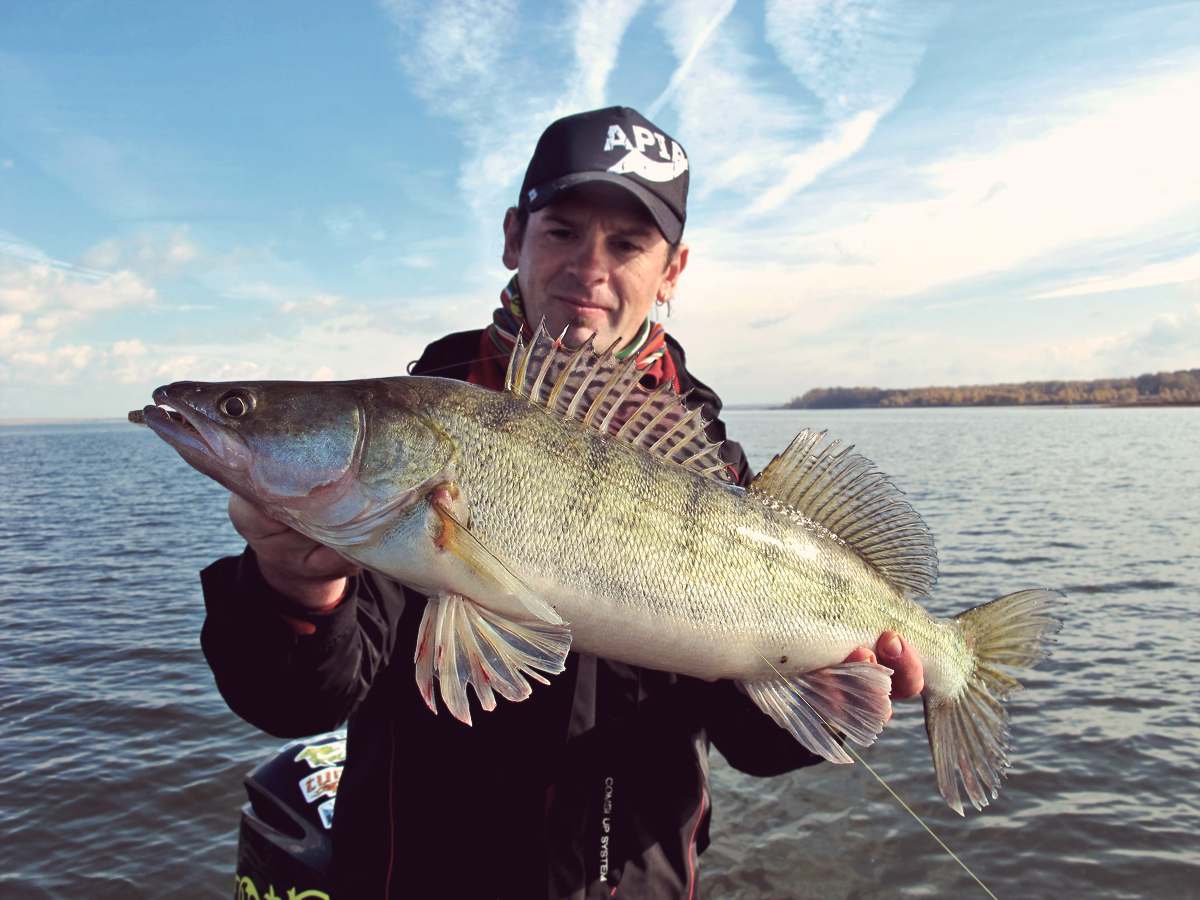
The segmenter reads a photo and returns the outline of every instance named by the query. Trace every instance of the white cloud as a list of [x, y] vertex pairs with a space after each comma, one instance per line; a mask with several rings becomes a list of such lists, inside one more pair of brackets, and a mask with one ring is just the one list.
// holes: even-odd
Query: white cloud
[[176, 277], [190, 265], [201, 260], [202, 252], [189, 237], [188, 226], [180, 226], [167, 233], [140, 232], [123, 237], [105, 240], [85, 252], [78, 262], [79, 267], [95, 270], [130, 269], [150, 278], [159, 279]]
[[[384, 305], [376, 312], [333, 295], [317, 295], [259, 317], [245, 316], [245, 328], [227, 336], [179, 337], [170, 343], [155, 341], [142, 332], [110, 343], [73, 340], [63, 327], [39, 328], [39, 322], [52, 315], [85, 315], [66, 309], [32, 320], [17, 313], [0, 315], [0, 381], [8, 387], [57, 385], [70, 388], [65, 404], [56, 410], [59, 415], [115, 415], [148, 402], [153, 387], [179, 380], [216, 381], [261, 380], [322, 380], [388, 376], [402, 373], [431, 339], [461, 328], [471, 317], [465, 310], [479, 299], [472, 295], [437, 296]], [[30, 410], [11, 406], [3, 415], [28, 415]], [[98, 385], [108, 386], [104, 394], [96, 395]], [[91, 395], [93, 403], [79, 399]]]
[[675, 56], [683, 63], [689, 61], [687, 76], [678, 83], [671, 104], [679, 111], [679, 135], [693, 163], [691, 206], [718, 191], [729, 190], [742, 197], [756, 196], [781, 178], [779, 160], [797, 151], [800, 133], [813, 130], [812, 110], [784, 96], [765, 90], [752, 74], [759, 61], [746, 49], [746, 36], [737, 28], [721, 27], [706, 35], [706, 29], [724, 11], [724, 0], [678, 0], [665, 4], [657, 22]]
[[0, 257], [6, 257], [33, 262], [53, 262], [57, 265], [63, 266], [68, 264], [53, 261], [39, 248], [32, 245], [6, 230], [0, 229]]
[[747, 211], [752, 214], [775, 209], [820, 176], [859, 152], [866, 144], [882, 117], [892, 110], [913, 84], [916, 69], [925, 51], [928, 34], [941, 16], [943, 5], [906, 3], [894, 0], [771, 0], [766, 7], [766, 38], [800, 82], [822, 100], [824, 117], [828, 120], [824, 139], [781, 158], [784, 174], [780, 182], [761, 194]]
[[142, 373], [139, 363], [151, 352], [140, 340], [135, 338], [127, 341], [120, 341], [113, 345], [111, 353], [112, 375], [119, 383], [130, 384], [136, 383], [141, 379]]
[[873, 329], [866, 325], [795, 338], [773, 327], [749, 332], [757, 342], [754, 352], [746, 352], [747, 341], [719, 343], [704, 338], [712, 328], [694, 321], [676, 330], [691, 354], [705, 356], [704, 378], [730, 403], [783, 401], [816, 386], [871, 386], [891, 388], [1133, 376], [1148, 372], [1200, 368], [1200, 305], [1192, 289], [1193, 302], [1168, 313], [1155, 313], [1153, 303], [1139, 315], [1132, 306], [1119, 316], [1064, 315], [1052, 328], [1036, 319], [1025, 319], [1020, 308], [1012, 310], [1013, 327], [976, 327], [935, 318], [906, 329], [902, 324]]
[[99, 358], [103, 358], [103, 352], [89, 345], [72, 345], [46, 350], [20, 350], [8, 356], [0, 356], [0, 380], [14, 380], [13, 374], [37, 377], [40, 382], [55, 385], [68, 384]]
[[[693, 230], [689, 239], [694, 251], [680, 294], [691, 314], [701, 316], [714, 334], [737, 333], [739, 317], [728, 303], [729, 296], [755, 297], [755, 319], [793, 314], [785, 330], [792, 335], [815, 332], [862, 314], [867, 308], [972, 279], [994, 278], [1024, 267], [1050, 266], [1056, 254], [1076, 253], [1097, 266], [1096, 247], [1133, 245], [1155, 235], [1185, 235], [1194, 228], [1200, 206], [1200, 186], [1194, 160], [1200, 157], [1200, 122], [1177, 111], [1200, 106], [1200, 78], [1192, 72], [1132, 86], [1121, 96], [1093, 96], [1087, 112], [1032, 139], [1012, 143], [989, 154], [937, 160], [908, 175], [925, 196], [896, 202], [818, 193], [785, 210], [765, 228], [731, 217], [717, 226]], [[1180, 262], [1178, 270], [1148, 269], [1141, 283], [1165, 283], [1195, 270]], [[1129, 252], [1116, 262], [1129, 267]], [[1143, 265], [1135, 256], [1132, 265], [1135, 271]]]
[[644, 0], [581, 0], [569, 4], [559, 22], [534, 10], [536, 25], [523, 22], [514, 0], [448, 0], [423, 5], [384, 0], [383, 6], [402, 34], [400, 57], [418, 95], [427, 101], [431, 114], [447, 116], [457, 123], [466, 151], [459, 178], [460, 194], [484, 229], [496, 229], [498, 212], [510, 204], [541, 131], [558, 117], [605, 105], [607, 83], [629, 24], [644, 5]]
[[442, 322], [423, 323], [400, 312], [387, 319], [363, 310], [339, 312], [327, 308], [327, 314], [300, 320], [298, 328], [283, 335], [269, 332], [253, 334], [236, 344], [196, 342], [166, 346], [150, 346], [138, 357], [136, 373], [130, 380], [144, 384], [146, 393], [157, 384], [180, 380], [216, 381], [239, 380], [330, 380], [390, 376], [403, 372], [408, 362], [418, 357], [433, 332], [438, 335], [451, 329]]
[[[679, 65], [673, 73], [666, 88], [648, 109], [646, 115], [652, 118], [657, 115], [667, 101], [671, 100], [690, 74], [698, 56], [718, 27], [732, 11], [737, 0], [718, 0], [717, 4], [705, 3], [703, 10], [696, 10], [699, 15], [689, 20], [700, 25], [699, 29], [688, 35], [686, 52], [681, 55]], [[677, 52], [683, 48], [680, 44], [676, 44]], [[701, 19], [705, 14], [707, 18]]]
[[[785, 350], [773, 347], [760, 354], [713, 351], [704, 377], [730, 402], [782, 402], [815, 386], [846, 386], [902, 388], [1109, 377], [1130, 377], [1149, 372], [1170, 371], [1200, 367], [1200, 305], [1178, 313], [1142, 316], [1138, 323], [1110, 330], [1081, 327], [1074, 333], [1040, 336], [1036, 333], [994, 333], [988, 329], [948, 330], [941, 327], [877, 332], [854, 338], [809, 338]], [[690, 352], [695, 342], [690, 331], [684, 337]]]
[[1107, 273], [1087, 279], [1083, 283], [1039, 294], [1031, 299], [1048, 299], [1083, 295], [1187, 281], [1200, 279], [1200, 254], [1195, 254], [1185, 259], [1136, 267], [1134, 271], [1114, 277]]
[[577, 73], [570, 96], [566, 98], [564, 105], [569, 112], [598, 108], [605, 104], [607, 82], [616, 63], [621, 42], [634, 16], [643, 8], [645, 0], [579, 0], [571, 16], [574, 35], [574, 51]]
[[109, 310], [125, 306], [149, 304], [157, 299], [157, 292], [132, 271], [122, 270], [99, 278], [52, 266], [49, 262], [34, 263], [0, 258], [0, 310], [7, 312], [32, 313], [42, 310], [63, 309], [81, 311]]
[[[765, 61], [750, 52], [751, 37], [740, 23], [725, 22], [732, 5], [723, 0], [676, 0], [665, 7], [659, 23], [681, 63], [666, 94], [672, 95], [682, 118], [681, 136], [698, 165], [694, 173], [700, 199], [718, 190], [730, 190], [744, 197], [739, 220], [778, 208], [821, 176], [862, 150], [880, 121], [907, 92], [925, 48], [927, 35], [940, 14], [940, 6], [837, 0], [768, 3], [766, 10], [765, 35], [777, 58]], [[770, 61], [784, 64], [804, 89], [786, 94], [767, 89], [755, 73]]]
[[301, 315], [326, 314], [341, 302], [342, 298], [336, 295], [324, 294], [316, 294], [302, 301], [286, 301], [275, 308], [277, 312], [284, 315]]
[[[753, 73], [762, 63], [749, 50], [750, 35], [742, 22], [732, 23], [735, 0], [667, 0], [656, 21], [678, 64], [658, 99], [646, 109], [653, 117], [668, 103], [680, 111], [680, 136], [693, 158], [703, 162], [693, 173], [696, 196], [729, 189], [752, 201], [754, 213], [777, 208], [819, 176], [859, 152], [879, 121], [907, 91], [939, 7], [847, 0], [768, 5], [765, 27], [770, 46], [812, 94], [788, 96], [766, 89]], [[643, 0], [583, 0], [568, 4], [559, 24], [544, 20], [522, 28], [515, 3], [460, 0], [424, 5], [392, 1], [383, 5], [402, 32], [401, 58], [418, 94], [427, 101], [430, 112], [456, 120], [467, 148], [458, 185], [483, 227], [491, 228], [497, 210], [506, 206], [542, 129], [557, 117], [610, 103], [605, 90], [629, 26], [646, 4]]]
[[750, 215], [777, 209], [795, 194], [815, 181], [821, 174], [848, 159], [864, 147], [879, 122], [880, 112], [873, 110], [864, 110], [830, 128], [828, 137], [818, 143], [782, 160], [785, 173], [779, 182], [763, 191], [745, 210]]
[[[53, 261], [38, 250], [20, 242], [6, 242], [21, 249], [19, 256], [0, 254], [0, 381], [29, 381], [59, 385], [71, 383], [87, 371], [99, 376], [110, 360], [110, 352], [89, 342], [79, 342], [77, 333], [99, 316], [122, 309], [153, 306], [159, 301], [157, 290], [128, 268], [109, 273]], [[135, 344], [123, 343], [112, 349], [118, 362], [136, 352]], [[125, 381], [130, 371], [127, 366], [118, 365], [113, 376]]]
[[521, 36], [517, 4], [512, 0], [447, 0], [425, 6], [385, 1], [384, 8], [403, 33], [401, 58], [418, 94], [428, 102], [431, 112], [450, 117], [458, 123], [469, 155], [461, 170], [459, 184], [463, 197], [478, 214], [493, 206], [501, 188], [507, 186], [537, 140], [539, 112], [544, 116], [548, 99], [562, 89], [562, 76], [553, 79], [553, 87], [535, 77], [534, 60], [519, 52], [517, 43]]
[[411, 268], [418, 269], [431, 269], [437, 267], [437, 262], [433, 257], [420, 254], [408, 254], [398, 258], [398, 262]]
[[800, 82], [820, 98], [832, 120], [843, 120], [867, 109], [881, 115], [895, 106], [913, 83], [915, 71], [924, 53], [928, 35], [945, 9], [940, 3], [915, 4], [904, 0], [768, 0], [766, 7], [766, 38]]
[[1108, 358], [1146, 360], [1148, 364], [1176, 368], [1191, 368], [1200, 367], [1200, 303], [1180, 315], [1171, 313], [1158, 315], [1144, 331], [1118, 337], [1104, 347], [1100, 353]]
[[275, 282], [263, 281], [248, 281], [234, 280], [222, 286], [219, 291], [220, 296], [232, 299], [255, 300], [280, 303], [286, 303], [293, 292], [288, 288]]

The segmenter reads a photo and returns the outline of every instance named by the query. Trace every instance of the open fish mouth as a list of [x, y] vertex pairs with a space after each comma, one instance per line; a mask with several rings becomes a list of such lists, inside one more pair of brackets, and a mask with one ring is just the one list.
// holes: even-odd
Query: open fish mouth
[[129, 412], [129, 421], [149, 427], [170, 443], [219, 458], [224, 458], [223, 443], [208, 417], [184, 403], [169, 397], [162, 387], [153, 393], [154, 404]]
[[[158, 409], [165, 413], [172, 421], [187, 427], [195, 429], [182, 414], [170, 407], [146, 407], [146, 409]], [[128, 420], [133, 424], [148, 427], [148, 423], [145, 420], [145, 413], [144, 409], [131, 410], [128, 414]]]

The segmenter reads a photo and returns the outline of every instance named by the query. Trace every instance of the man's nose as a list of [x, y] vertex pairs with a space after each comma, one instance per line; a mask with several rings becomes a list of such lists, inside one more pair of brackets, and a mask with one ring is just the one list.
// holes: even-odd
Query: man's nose
[[587, 285], [593, 285], [606, 279], [609, 267], [609, 260], [603, 235], [588, 232], [579, 243], [571, 260], [570, 267], [571, 274]]

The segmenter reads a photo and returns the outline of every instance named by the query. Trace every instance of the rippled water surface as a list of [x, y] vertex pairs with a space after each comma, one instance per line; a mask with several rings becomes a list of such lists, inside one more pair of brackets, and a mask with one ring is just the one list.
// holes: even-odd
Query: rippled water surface
[[[759, 468], [803, 426], [821, 427], [854, 443], [903, 489], [937, 535], [942, 575], [930, 605], [946, 615], [1021, 588], [1046, 587], [1064, 591], [1068, 603], [1053, 660], [1023, 679], [1029, 690], [1013, 698], [1013, 766], [998, 800], [961, 820], [939, 800], [917, 704], [903, 704], [879, 742], [863, 756], [1000, 898], [1200, 898], [1200, 708], [1194, 623], [1200, 603], [1200, 410], [992, 409], [986, 410], [732, 411], [729, 427]], [[148, 431], [116, 425], [0, 427], [0, 894], [6, 898], [230, 898], [242, 774], [279, 743], [238, 720], [220, 701], [198, 647], [202, 605], [196, 572], [210, 560], [241, 548], [224, 515], [225, 494]], [[749, 779], [713, 757], [717, 790], [712, 846], [702, 858], [704, 898], [987, 897], [861, 766], [820, 766], [772, 779]]]

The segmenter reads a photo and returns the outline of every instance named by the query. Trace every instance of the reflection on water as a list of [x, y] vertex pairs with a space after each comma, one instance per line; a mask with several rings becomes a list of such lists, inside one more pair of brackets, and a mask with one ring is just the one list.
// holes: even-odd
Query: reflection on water
[[[962, 819], [947, 810], [936, 789], [918, 704], [904, 704], [867, 759], [1001, 898], [1196, 896], [1200, 722], [1196, 701], [1197, 655], [1187, 636], [1200, 599], [1200, 467], [1193, 447], [1200, 410], [1023, 409], [730, 412], [729, 427], [759, 469], [806, 424], [854, 442], [904, 489], [937, 535], [942, 576], [930, 606], [945, 615], [1024, 587], [1050, 587], [1067, 593], [1066, 622], [1052, 661], [1023, 679], [1029, 690], [1013, 699], [1013, 767], [997, 802]], [[225, 494], [145, 429], [117, 426], [0, 427], [0, 656], [1, 664], [0, 891], [5, 898], [230, 897], [241, 775], [279, 743], [236, 719], [217, 696], [197, 643], [203, 610], [196, 572], [210, 560], [241, 548], [224, 515]], [[714, 844], [701, 860], [705, 898], [985, 897], [861, 766], [821, 766], [773, 779], [749, 779], [715, 759]]]

